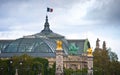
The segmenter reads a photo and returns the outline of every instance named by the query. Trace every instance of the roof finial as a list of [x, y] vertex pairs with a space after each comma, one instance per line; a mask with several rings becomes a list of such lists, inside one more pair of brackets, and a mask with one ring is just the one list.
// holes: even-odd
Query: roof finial
[[107, 42], [103, 41], [103, 50], [106, 50], [106, 43]]
[[48, 16], [46, 14], [46, 22], [48, 22]]
[[99, 48], [99, 41], [100, 41], [98, 37], [96, 43], [96, 48]]
[[52, 29], [51, 31], [49, 27], [48, 16], [46, 14], [46, 21], [45, 19], [44, 29], [40, 32], [47, 33], [52, 32]]

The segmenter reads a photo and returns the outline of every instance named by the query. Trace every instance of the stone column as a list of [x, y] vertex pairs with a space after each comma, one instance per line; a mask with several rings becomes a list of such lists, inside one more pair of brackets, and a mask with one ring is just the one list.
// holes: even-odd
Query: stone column
[[55, 75], [63, 75], [63, 52], [62, 45], [62, 41], [58, 40], [57, 42], [56, 55], [56, 71]]
[[88, 75], [93, 75], [93, 56], [88, 56], [87, 63], [88, 61]]
[[16, 69], [15, 75], [18, 75], [18, 69]]
[[87, 56], [88, 68], [88, 75], [93, 75], [93, 60], [92, 49], [90, 48], [86, 51], [88, 52]]

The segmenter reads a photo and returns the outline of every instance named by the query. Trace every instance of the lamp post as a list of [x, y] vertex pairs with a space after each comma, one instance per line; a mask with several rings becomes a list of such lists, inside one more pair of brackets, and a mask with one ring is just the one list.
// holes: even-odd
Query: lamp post
[[3, 69], [5, 68], [1, 67], [1, 69], [0, 67], [1, 75], [3, 75]]
[[38, 75], [41, 75], [41, 67], [39, 65]]
[[13, 62], [12, 58], [11, 56], [9, 63], [12, 64]]
[[20, 74], [24, 73], [22, 71], [22, 69], [23, 61], [21, 59], [19, 63], [21, 72]]
[[[16, 75], [18, 75], [18, 69], [16, 67], [15, 74]], [[21, 60], [19, 63], [21, 67], [23, 63], [23, 62]], [[21, 74], [21, 73], [20, 72], [20, 74]]]
[[9, 61], [9, 67], [10, 75], [12, 75], [12, 65], [13, 63], [12, 56]]

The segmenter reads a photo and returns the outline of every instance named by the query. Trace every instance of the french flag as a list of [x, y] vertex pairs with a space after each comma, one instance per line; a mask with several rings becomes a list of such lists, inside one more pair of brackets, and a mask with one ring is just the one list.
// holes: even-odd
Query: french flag
[[47, 12], [53, 12], [53, 9], [48, 7], [47, 8]]

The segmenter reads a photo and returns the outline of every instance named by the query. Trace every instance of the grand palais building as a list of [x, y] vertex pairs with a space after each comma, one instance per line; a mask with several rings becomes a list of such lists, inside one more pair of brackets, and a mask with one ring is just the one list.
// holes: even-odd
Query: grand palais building
[[21, 38], [20, 38], [13, 40], [0, 40], [0, 58], [9, 58], [13, 56], [24, 55], [22, 54], [27, 54], [34, 57], [40, 57], [48, 59], [50, 67], [56, 60], [55, 58], [56, 56], [56, 40], [61, 40], [63, 44], [62, 44], [64, 55], [63, 64], [64, 62], [64, 67], [67, 68], [77, 69], [86, 68], [87, 66], [87, 57], [86, 52], [87, 54], [87, 49], [90, 48], [90, 44], [88, 40], [89, 39], [74, 39], [76, 40], [67, 39], [62, 35], [56, 33], [51, 30], [50, 27], [48, 20], [48, 16], [46, 16], [44, 27], [44, 29], [40, 32], [32, 35], [24, 36]]

